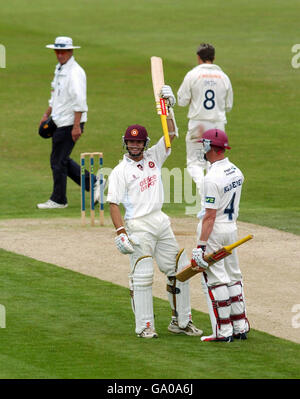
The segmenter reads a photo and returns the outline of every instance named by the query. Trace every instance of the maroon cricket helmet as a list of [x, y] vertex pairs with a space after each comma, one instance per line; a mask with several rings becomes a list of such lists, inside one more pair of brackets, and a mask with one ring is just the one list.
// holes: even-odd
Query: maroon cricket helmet
[[144, 141], [146, 150], [148, 146], [150, 141], [147, 131], [145, 127], [137, 124], [133, 124], [135, 125], [130, 125], [126, 130], [125, 134], [122, 138], [124, 147], [126, 145], [126, 141], [131, 141], [135, 140], [140, 141]]
[[231, 148], [228, 144], [228, 138], [225, 132], [220, 129], [209, 129], [203, 133], [201, 138], [199, 141], [204, 144], [205, 140], [209, 140], [210, 141], [210, 145], [226, 149], [231, 149]]
[[134, 125], [132, 125], [127, 128], [124, 136], [124, 140], [130, 140], [147, 141], [148, 135], [146, 128], [140, 125], [136, 124]]

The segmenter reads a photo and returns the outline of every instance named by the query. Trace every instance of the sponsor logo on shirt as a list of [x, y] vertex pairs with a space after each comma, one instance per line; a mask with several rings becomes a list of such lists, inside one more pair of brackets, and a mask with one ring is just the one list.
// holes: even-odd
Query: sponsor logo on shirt
[[146, 189], [150, 188], [156, 184], [157, 180], [157, 176], [155, 175], [151, 176], [149, 176], [143, 179], [139, 184], [140, 184], [140, 188], [141, 192], [145, 191]]
[[202, 74], [201, 77], [204, 78], [209, 78], [213, 79], [214, 78], [221, 79], [222, 77], [221, 75], [217, 74]]
[[[224, 170], [224, 172], [226, 175], [227, 176], [231, 174], [235, 173], [236, 169], [236, 168], [235, 166], [231, 166], [230, 168]], [[226, 144], [228, 145], [227, 142]]]
[[215, 197], [208, 197], [207, 195], [205, 202], [210, 204], [214, 204], [215, 202]]

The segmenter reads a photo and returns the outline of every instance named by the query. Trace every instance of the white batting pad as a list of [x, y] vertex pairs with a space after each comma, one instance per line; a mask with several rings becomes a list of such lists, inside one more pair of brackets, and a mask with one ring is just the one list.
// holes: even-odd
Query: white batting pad
[[137, 334], [141, 333], [146, 327], [155, 328], [154, 324], [153, 301], [152, 293], [153, 273], [153, 261], [152, 257], [147, 256], [138, 260], [134, 269], [133, 273], [130, 277], [130, 283], [133, 294], [132, 303], [135, 315], [136, 329]]
[[242, 283], [238, 281], [238, 283], [228, 286], [229, 293], [232, 301], [231, 306], [231, 316], [233, 327], [234, 334], [243, 333], [249, 331], [249, 325], [246, 316], [246, 309], [243, 290]]
[[201, 279], [201, 283], [202, 289], [206, 299], [209, 313], [212, 330], [212, 334], [214, 334], [215, 336], [216, 332], [217, 324], [216, 319], [212, 305], [212, 302], [209, 296], [208, 289], [204, 276], [204, 275], [202, 272]]
[[225, 337], [231, 336], [233, 332], [232, 325], [230, 321], [230, 314], [231, 310], [230, 301], [230, 297], [228, 287], [225, 285], [216, 286], [208, 287], [209, 295], [211, 301], [215, 316], [217, 324], [216, 329], [216, 337], [220, 336]]

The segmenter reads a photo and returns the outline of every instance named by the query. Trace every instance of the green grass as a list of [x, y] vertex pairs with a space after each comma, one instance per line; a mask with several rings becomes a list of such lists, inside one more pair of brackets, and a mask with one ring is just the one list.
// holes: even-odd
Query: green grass
[[[27, 379], [158, 379], [291, 379], [299, 379], [299, 367], [300, 345], [258, 331], [252, 330], [247, 341], [236, 341], [231, 344], [206, 344], [201, 342], [199, 338], [173, 335], [166, 330], [170, 319], [170, 310], [168, 302], [155, 298], [156, 326], [160, 339], [147, 341], [136, 338], [134, 331], [134, 319], [131, 307], [128, 289], [90, 277], [2, 250], [0, 250], [1, 303], [6, 307], [6, 329], [0, 329], [1, 350], [0, 355], [0, 378]], [[194, 322], [207, 332], [210, 328], [210, 323], [207, 315], [197, 311], [193, 311]]]
[[[298, 1], [271, 0], [246, 2], [238, 0], [191, 1], [167, 0], [163, 2], [156, 0], [91, 0], [83, 2], [78, 0], [27, 2], [13, 0], [1, 6], [0, 41], [6, 46], [8, 68], [0, 70], [1, 82], [0, 102], [1, 112], [1, 150], [0, 164], [4, 189], [0, 191], [1, 218], [28, 217], [57, 217], [57, 212], [40, 212], [35, 209], [36, 204], [49, 198], [52, 188], [49, 160], [50, 142], [42, 139], [37, 135], [37, 125], [47, 105], [51, 80], [56, 60], [53, 52], [43, 47], [60, 34], [70, 35], [82, 48], [74, 53], [77, 59], [87, 72], [89, 117], [84, 136], [74, 148], [73, 157], [79, 161], [80, 151], [103, 150], [105, 167], [113, 168], [123, 156], [121, 137], [128, 125], [137, 122], [147, 126], [153, 144], [162, 133], [159, 119], [155, 115], [150, 73], [150, 55], [163, 56], [166, 80], [176, 92], [185, 74], [196, 62], [195, 50], [201, 41], [209, 41], [216, 46], [216, 61], [231, 78], [234, 90], [234, 108], [228, 116], [228, 133], [232, 147], [229, 157], [241, 167], [246, 178], [241, 205], [240, 220], [264, 225], [299, 234], [299, 195], [298, 122], [300, 70], [291, 68], [292, 46], [298, 42], [298, 17], [300, 6]], [[175, 108], [181, 138], [174, 143], [172, 155], [164, 165], [169, 168], [185, 168], [185, 140], [187, 108]], [[71, 181], [68, 185], [69, 208], [64, 211], [64, 216], [78, 217], [80, 202], [79, 188]], [[186, 204], [169, 204], [165, 208], [171, 215], [184, 216]]]
[[[228, 118], [228, 133], [231, 146], [230, 159], [242, 169], [246, 179], [241, 201], [240, 220], [299, 234], [299, 185], [298, 124], [300, 69], [291, 68], [292, 46], [299, 42], [299, 19], [300, 3], [296, 0], [254, 0], [250, 2], [243, 0], [192, 0], [185, 2], [178, 0], [97, 0], [33, 1], [12, 0], [1, 4], [0, 42], [6, 47], [6, 69], [0, 69], [0, 165], [1, 171], [0, 218], [31, 218], [80, 217], [80, 191], [72, 181], [68, 183], [69, 208], [62, 211], [37, 211], [36, 203], [47, 200], [52, 190], [52, 182], [49, 164], [50, 142], [39, 137], [37, 133], [38, 123], [46, 108], [56, 59], [52, 51], [44, 48], [59, 35], [69, 35], [82, 49], [75, 51], [75, 57], [87, 72], [89, 114], [84, 135], [73, 150], [73, 158], [78, 160], [81, 152], [103, 150], [105, 167], [113, 168], [123, 156], [121, 137], [129, 124], [138, 123], [146, 125], [153, 144], [162, 134], [160, 122], [155, 113], [150, 72], [150, 55], [163, 56], [166, 81], [176, 93], [186, 72], [196, 64], [195, 50], [202, 41], [212, 42], [216, 48], [216, 61], [230, 77], [234, 88], [234, 107]], [[0, 378], [146, 378], [299, 379], [299, 345], [253, 330], [247, 342], [235, 342], [231, 345], [203, 344], [196, 338], [172, 336], [166, 329], [170, 315], [168, 303], [155, 298], [156, 320], [160, 340], [147, 342], [137, 339], [133, 331], [133, 319], [127, 289], [0, 250], [0, 303], [5, 305], [7, 313], [7, 329], [0, 329]], [[185, 167], [185, 139], [187, 109], [176, 106], [175, 111], [181, 137], [174, 142], [172, 154], [164, 165], [169, 169]], [[169, 203], [164, 208], [170, 216], [185, 216], [186, 203]], [[206, 331], [210, 330], [208, 316], [194, 310], [194, 321]]]

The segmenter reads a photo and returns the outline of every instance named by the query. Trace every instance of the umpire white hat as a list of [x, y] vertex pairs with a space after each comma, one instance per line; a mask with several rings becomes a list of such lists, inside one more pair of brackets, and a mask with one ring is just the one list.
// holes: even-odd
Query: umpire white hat
[[54, 44], [50, 44], [46, 46], [47, 48], [59, 50], [68, 50], [78, 48], [80, 48], [80, 46], [73, 46], [73, 42], [72, 38], [63, 36], [62, 36], [55, 38], [55, 42]]

